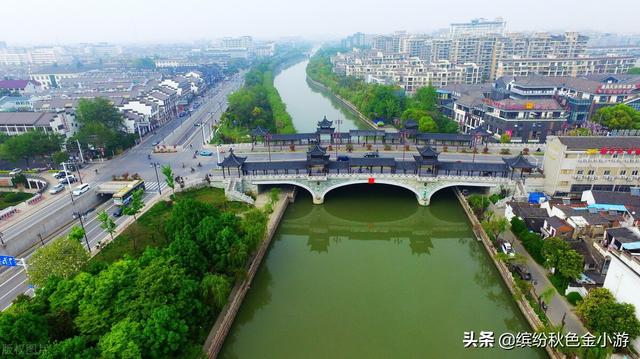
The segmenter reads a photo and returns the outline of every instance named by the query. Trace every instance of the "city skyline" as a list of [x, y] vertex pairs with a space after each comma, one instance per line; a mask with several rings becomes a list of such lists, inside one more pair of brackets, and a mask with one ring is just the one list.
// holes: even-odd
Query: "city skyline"
[[[1, 40], [12, 46], [28, 45], [65, 44], [89, 42], [140, 43], [193, 41], [229, 36], [252, 35], [258, 39], [303, 36], [309, 38], [336, 38], [356, 32], [375, 33], [390, 33], [397, 30], [412, 32], [429, 32], [447, 28], [451, 22], [466, 22], [475, 18], [493, 19], [501, 16], [507, 23], [507, 31], [593, 31], [621, 33], [637, 33], [633, 16], [640, 8], [636, 2], [624, 1], [627, 11], [620, 11], [621, 6], [598, 9], [598, 18], [594, 20], [594, 10], [582, 2], [572, 1], [560, 3], [547, 0], [537, 2], [535, 7], [523, 12], [522, 5], [502, 0], [494, 1], [492, 7], [478, 7], [474, 1], [460, 0], [453, 11], [440, 5], [410, 0], [365, 6], [331, 0], [320, 3], [300, 3], [288, 0], [275, 1], [267, 6], [252, 0], [240, 3], [205, 3], [195, 0], [187, 0], [177, 4], [166, 0], [127, 2], [121, 0], [91, 4], [91, 12], [87, 12], [86, 4], [74, 0], [62, 2], [47, 2], [39, 0], [28, 0], [10, 5], [14, 14], [29, 13], [28, 19], [34, 26], [24, 27], [24, 16], [6, 17], [0, 25]], [[67, 22], [50, 14], [66, 14]], [[165, 11], [178, 5], [183, 11]], [[406, 9], [421, 9], [424, 11], [406, 11]]]

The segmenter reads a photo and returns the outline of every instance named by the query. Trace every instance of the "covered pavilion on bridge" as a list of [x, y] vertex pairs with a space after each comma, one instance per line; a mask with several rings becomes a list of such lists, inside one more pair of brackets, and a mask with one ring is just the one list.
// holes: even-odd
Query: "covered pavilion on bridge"
[[513, 172], [519, 169], [521, 179], [524, 175], [525, 172], [529, 174], [537, 167], [529, 161], [521, 152], [520, 154], [514, 157], [508, 158], [503, 158], [504, 163], [511, 169], [511, 173], [510, 178], [513, 179]]
[[224, 158], [222, 162], [218, 164], [222, 169], [223, 177], [225, 177], [225, 167], [228, 175], [231, 175], [230, 168], [236, 168], [238, 172], [238, 176], [242, 175], [241, 174], [242, 168], [247, 158], [248, 157], [241, 157], [236, 155], [231, 147], [228, 156]]

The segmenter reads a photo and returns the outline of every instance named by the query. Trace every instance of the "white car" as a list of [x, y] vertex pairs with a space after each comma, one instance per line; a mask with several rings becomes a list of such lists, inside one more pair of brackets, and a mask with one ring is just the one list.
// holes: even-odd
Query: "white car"
[[13, 170], [9, 172], [9, 175], [13, 176], [21, 173], [23, 171], [19, 168], [17, 168], [13, 169]]
[[501, 246], [501, 248], [502, 252], [510, 256], [515, 256], [515, 252], [509, 242], [503, 242]]
[[88, 191], [90, 189], [90, 185], [86, 183], [76, 187], [72, 192], [74, 196], [79, 196], [84, 193]]
[[49, 191], [50, 194], [55, 194], [59, 193], [63, 191], [65, 187], [64, 184], [60, 183], [52, 187]]

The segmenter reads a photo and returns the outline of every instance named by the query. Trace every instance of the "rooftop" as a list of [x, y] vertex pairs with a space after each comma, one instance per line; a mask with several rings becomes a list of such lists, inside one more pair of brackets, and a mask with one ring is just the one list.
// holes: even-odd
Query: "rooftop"
[[558, 139], [563, 145], [567, 146], [567, 150], [574, 151], [584, 151], [590, 149], [609, 148], [613, 147], [618, 148], [636, 148], [640, 142], [640, 136], [559, 136]]

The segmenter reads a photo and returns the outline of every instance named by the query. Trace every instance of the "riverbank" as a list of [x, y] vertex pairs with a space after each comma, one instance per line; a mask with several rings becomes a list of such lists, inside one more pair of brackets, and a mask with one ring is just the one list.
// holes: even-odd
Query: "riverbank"
[[[229, 331], [239, 310], [254, 277], [270, 245], [281, 219], [287, 208], [289, 203], [293, 201], [295, 197], [295, 189], [281, 193], [280, 198], [273, 207], [273, 211], [270, 215], [264, 239], [251, 260], [248, 266], [245, 280], [237, 282], [232, 290], [227, 303], [219, 314], [217, 319], [205, 343], [203, 348], [208, 358], [216, 358], [223, 345]], [[261, 196], [267, 196], [267, 194], [261, 194]]]
[[393, 127], [388, 125], [381, 128], [373, 123], [373, 121], [361, 113], [357, 108], [357, 107], [339, 95], [335, 94], [327, 87], [321, 83], [313, 79], [307, 75], [307, 82], [318, 89], [323, 91], [338, 101], [345, 106], [355, 115], [362, 121], [370, 127], [374, 129], [383, 129], [388, 130], [393, 132], [398, 130]]
[[[467, 201], [457, 187], [454, 191], [472, 226], [472, 229], [477, 239], [482, 242], [483, 246], [488, 254], [499, 273], [502, 279], [512, 295], [518, 307], [533, 330], [537, 332], [545, 330], [545, 325], [528, 302], [519, 288], [517, 288], [514, 277], [507, 267], [504, 262], [498, 260], [497, 257], [498, 252], [492, 243]], [[562, 354], [547, 345], [545, 349], [550, 358], [557, 359], [565, 358]]]

